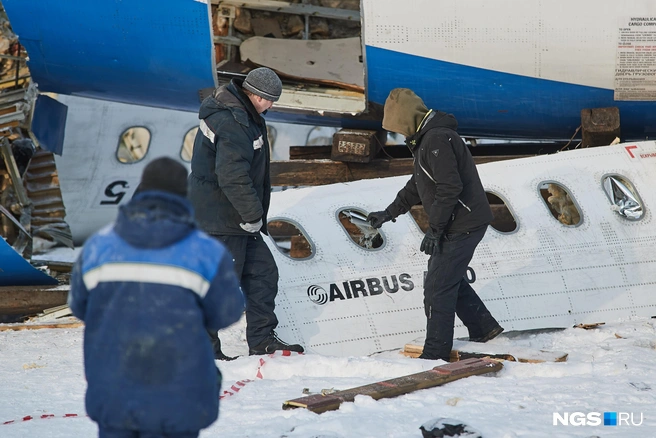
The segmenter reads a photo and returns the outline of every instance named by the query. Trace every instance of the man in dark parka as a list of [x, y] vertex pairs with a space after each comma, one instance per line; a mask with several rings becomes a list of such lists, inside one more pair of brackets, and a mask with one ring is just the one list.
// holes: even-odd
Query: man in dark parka
[[[261, 233], [267, 234], [267, 214], [270, 202], [271, 187], [269, 170], [270, 154], [265, 121], [261, 114], [267, 111], [282, 94], [282, 82], [271, 69], [263, 67], [251, 71], [243, 81], [234, 79], [228, 84], [218, 88], [202, 102], [199, 112], [200, 124], [194, 145], [189, 182], [189, 197], [196, 212], [196, 219], [203, 230], [221, 241], [228, 247], [234, 258], [236, 272], [247, 300], [246, 313], [247, 330], [246, 335], [250, 354], [266, 354], [278, 350], [304, 351], [300, 345], [285, 343], [278, 338], [274, 331], [278, 323], [274, 310], [278, 284], [278, 270], [272, 255]], [[216, 333], [209, 333], [214, 342], [216, 359], [232, 359], [221, 352], [220, 342]]]
[[414, 158], [414, 173], [404, 188], [399, 191], [395, 200], [383, 211], [369, 213], [368, 220], [375, 229], [409, 210], [413, 205], [422, 204], [429, 218], [429, 227], [419, 249], [430, 256], [424, 288], [424, 305], [427, 318], [427, 332], [423, 352], [420, 358], [449, 360], [453, 341], [455, 314], [459, 317], [468, 329], [470, 341], [487, 342], [504, 330], [492, 316], [465, 278], [467, 267], [493, 216], [471, 154], [457, 132], [457, 122], [453, 115], [428, 109], [422, 100], [412, 90], [399, 88], [391, 91], [385, 103], [383, 125], [386, 130], [404, 135]]

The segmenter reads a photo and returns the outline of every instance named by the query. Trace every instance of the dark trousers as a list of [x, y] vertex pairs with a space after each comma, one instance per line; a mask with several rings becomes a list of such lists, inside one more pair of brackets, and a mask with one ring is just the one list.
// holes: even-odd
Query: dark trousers
[[269, 337], [278, 324], [277, 318], [274, 312], [276, 295], [278, 290], [278, 270], [274, 259], [268, 247], [259, 233], [252, 236], [240, 235], [229, 235], [213, 236], [222, 242], [232, 254], [237, 277], [240, 279], [241, 288], [246, 298], [246, 320], [247, 324], [246, 335], [249, 348], [256, 347]]
[[197, 438], [200, 432], [190, 432], [170, 434], [158, 433], [120, 429], [108, 428], [99, 426], [99, 438]]
[[485, 234], [487, 226], [470, 233], [460, 234], [448, 234], [443, 236], [440, 245], [441, 250], [435, 252], [429, 259], [428, 268], [424, 289], [424, 305], [427, 318], [427, 331], [424, 349], [424, 354], [432, 358], [441, 358], [447, 360], [450, 356], [453, 343], [455, 317], [456, 313], [469, 331], [470, 338], [480, 337], [487, 333], [498, 325], [484, 304], [465, 278], [467, 267], [473, 256], [475, 250]]

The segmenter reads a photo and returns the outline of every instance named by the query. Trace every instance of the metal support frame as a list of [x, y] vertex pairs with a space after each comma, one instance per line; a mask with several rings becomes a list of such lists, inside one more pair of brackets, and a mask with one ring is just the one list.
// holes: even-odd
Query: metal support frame
[[[305, 13], [304, 18], [304, 32], [303, 39], [306, 40], [310, 39], [310, 38], [309, 15]], [[306, 0], [302, 0], [302, 4], [306, 6], [307, 1]]]
[[217, 42], [217, 39], [222, 40], [227, 43], [226, 46], [227, 46], [226, 59], [228, 60], [232, 60], [233, 45], [238, 45], [242, 43], [234, 44], [233, 40], [240, 40], [233, 35], [233, 26], [236, 16], [236, 8], [233, 4], [228, 4], [225, 2], [221, 2], [218, 6], [217, 16], [222, 17], [228, 19], [228, 36], [214, 36], [214, 42]]
[[14, 189], [21, 207], [26, 207], [31, 203], [24, 187], [23, 182], [14, 157], [7, 137], [3, 137], [0, 141], [0, 149], [8, 172], [13, 184]]
[[213, 39], [214, 43], [222, 44], [232, 46], [240, 46], [242, 42], [240, 38], [232, 36], [214, 36]]
[[2, 205], [0, 203], [0, 213], [4, 214], [17, 228], [31, 238], [30, 234], [26, 229], [13, 215], [9, 210]]
[[16, 163], [7, 137], [3, 137], [0, 141], [0, 152], [2, 155], [13, 186], [21, 208], [21, 214], [20, 221], [17, 221], [9, 211], [2, 206], [0, 210], [21, 232], [12, 246], [19, 254], [23, 255], [31, 240], [32, 236], [26, 228], [31, 223], [32, 204], [27, 195]]

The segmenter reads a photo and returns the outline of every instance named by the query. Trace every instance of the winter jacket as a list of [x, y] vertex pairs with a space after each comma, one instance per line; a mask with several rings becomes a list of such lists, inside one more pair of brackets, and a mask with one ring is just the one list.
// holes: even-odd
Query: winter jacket
[[194, 432], [210, 425], [218, 417], [219, 375], [207, 330], [218, 330], [236, 322], [242, 314], [245, 302], [235, 275], [231, 256], [224, 246], [195, 227], [192, 207], [186, 199], [166, 192], [146, 191], [136, 195], [128, 204], [121, 206], [116, 223], [98, 232], [87, 240], [72, 273], [69, 305], [75, 315], [85, 322], [84, 347], [85, 372], [87, 381], [86, 408], [90, 417], [104, 427], [144, 431], [160, 434]]
[[457, 122], [453, 115], [438, 111], [431, 111], [425, 118], [422, 124], [415, 134], [407, 138], [406, 142], [414, 157], [414, 173], [404, 188], [399, 191], [395, 200], [386, 210], [395, 217], [408, 211], [414, 205], [421, 203], [429, 218], [429, 225], [438, 236], [448, 233], [460, 233], [469, 232], [489, 224], [493, 218], [492, 212], [470, 151], [457, 133]]
[[269, 172], [270, 160], [269, 144], [265, 120], [256, 110], [241, 88], [241, 81], [233, 80], [230, 84], [218, 88], [213, 95], [204, 100], [199, 111], [200, 127], [195, 140], [191, 165], [191, 174], [189, 178], [189, 198], [196, 212], [196, 218], [201, 229], [213, 235], [247, 235], [251, 234], [241, 228], [239, 223], [254, 222], [261, 218], [264, 224], [261, 230], [266, 234], [267, 214], [270, 202], [271, 185]]

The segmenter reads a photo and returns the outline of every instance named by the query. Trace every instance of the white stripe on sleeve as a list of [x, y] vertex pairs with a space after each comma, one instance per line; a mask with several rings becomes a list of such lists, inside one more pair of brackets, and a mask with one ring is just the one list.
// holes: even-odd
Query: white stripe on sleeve
[[199, 126], [200, 129], [207, 138], [213, 143], [214, 143], [215, 135], [206, 123], [204, 119], [201, 119]]
[[186, 269], [174, 266], [166, 265], [143, 263], [108, 263], [91, 270], [83, 275], [83, 280], [89, 292], [96, 287], [99, 283], [108, 282], [137, 282], [172, 285], [188, 289], [194, 292], [203, 299], [207, 293], [211, 283], [197, 273]]

